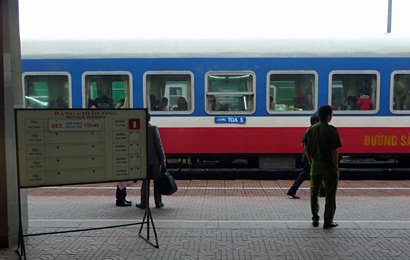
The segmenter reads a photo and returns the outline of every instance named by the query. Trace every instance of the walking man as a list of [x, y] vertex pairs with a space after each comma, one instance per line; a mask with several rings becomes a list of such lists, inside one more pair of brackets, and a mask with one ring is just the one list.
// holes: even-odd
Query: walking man
[[311, 184], [310, 190], [312, 219], [312, 225], [316, 228], [319, 224], [319, 218], [318, 214], [319, 210], [319, 191], [323, 181], [324, 182], [326, 194], [323, 229], [333, 228], [339, 225], [333, 221], [336, 208], [336, 195], [339, 176], [338, 165], [338, 150], [342, 145], [337, 129], [333, 126], [329, 124], [332, 118], [332, 109], [328, 104], [320, 107], [318, 112], [320, 121], [309, 128], [305, 141], [305, 152], [308, 160], [311, 166], [310, 178]]
[[[287, 195], [294, 199], [299, 199], [300, 197], [296, 195], [297, 191], [303, 182], [307, 179], [309, 179], [310, 173], [310, 165], [306, 157], [305, 153], [303, 153], [302, 158], [301, 160], [304, 165], [302, 170], [299, 174], [290, 188], [287, 193]], [[319, 122], [319, 116], [315, 114], [310, 117], [310, 125], [313, 125]], [[320, 190], [320, 197], [325, 197], [325, 191], [323, 185]], [[304, 148], [304, 145], [306, 137], [307, 132], [309, 128], [305, 131], [305, 132], [302, 139], [302, 145]]]

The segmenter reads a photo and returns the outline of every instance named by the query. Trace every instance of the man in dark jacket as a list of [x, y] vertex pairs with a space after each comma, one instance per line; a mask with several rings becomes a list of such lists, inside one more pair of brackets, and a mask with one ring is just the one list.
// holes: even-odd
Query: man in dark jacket
[[162, 202], [162, 197], [159, 191], [157, 183], [160, 173], [160, 168], [165, 166], [165, 154], [163, 149], [161, 140], [158, 129], [156, 126], [150, 124], [150, 116], [151, 115], [147, 114], [147, 119], [148, 127], [147, 138], [148, 154], [147, 153], [148, 160], [148, 176], [147, 180], [143, 180], [141, 190], [141, 203], [136, 205], [136, 207], [143, 209], [147, 207], [149, 196], [150, 179], [154, 179], [154, 199], [156, 208], [161, 208], [165, 205]]

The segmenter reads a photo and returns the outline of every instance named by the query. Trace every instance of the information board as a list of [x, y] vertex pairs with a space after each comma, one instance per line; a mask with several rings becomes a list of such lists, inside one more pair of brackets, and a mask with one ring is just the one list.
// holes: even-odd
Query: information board
[[145, 179], [147, 174], [146, 119], [146, 109], [126, 109], [98, 110], [92, 109], [42, 110], [15, 109], [19, 175], [19, 184], [21, 188], [89, 183]]

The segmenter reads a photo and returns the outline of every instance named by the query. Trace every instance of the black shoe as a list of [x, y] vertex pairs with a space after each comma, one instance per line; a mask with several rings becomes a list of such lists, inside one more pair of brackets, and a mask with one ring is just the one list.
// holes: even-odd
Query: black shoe
[[313, 219], [312, 224], [314, 227], [318, 227], [319, 225], [319, 220], [314, 220]]
[[121, 207], [127, 207], [132, 205], [128, 203], [127, 203], [123, 200], [118, 201], [117, 199], [116, 204], [116, 206]]
[[338, 226], [338, 224], [334, 222], [330, 222], [332, 223], [325, 223], [323, 226], [324, 229], [328, 229], [333, 228]]
[[124, 202], [128, 204], [132, 204], [132, 201], [129, 201], [125, 199], [124, 198]]
[[144, 204], [136, 204], [136, 208], [137, 207], [141, 209], [145, 209], [146, 207], [146, 205]]
[[300, 199], [300, 197], [298, 196], [296, 196], [296, 194], [289, 191], [288, 190], [287, 195], [294, 199]]
[[161, 201], [161, 203], [156, 205], [155, 207], [157, 208], [161, 208], [165, 206], [164, 205]]

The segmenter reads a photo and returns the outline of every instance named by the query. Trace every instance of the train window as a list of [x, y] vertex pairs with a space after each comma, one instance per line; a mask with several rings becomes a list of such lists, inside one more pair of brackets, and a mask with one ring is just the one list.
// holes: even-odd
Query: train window
[[396, 71], [392, 73], [392, 95], [391, 110], [392, 112], [401, 113], [399, 112], [409, 113], [410, 109], [410, 71]]
[[145, 105], [152, 114], [172, 113], [173, 114], [177, 113], [182, 114], [191, 113], [193, 110], [193, 74], [190, 72], [171, 72], [146, 72], [144, 78], [144, 84], [146, 92], [146, 100]]
[[329, 96], [330, 104], [336, 113], [340, 111], [358, 112], [361, 113], [367, 111], [369, 111], [373, 113], [378, 110], [379, 76], [378, 72], [372, 71], [339, 71], [330, 73], [330, 81], [331, 88], [329, 92]]
[[255, 112], [254, 102], [255, 104], [255, 75], [251, 72], [208, 72], [206, 76], [206, 111], [211, 114], [249, 114]]
[[84, 73], [83, 78], [84, 90], [84, 94], [83, 107], [94, 108], [128, 108], [131, 106], [130, 97], [131, 97], [130, 80], [131, 77], [129, 73], [124, 72], [120, 73], [114, 72], [104, 72], [96, 74], [92, 73]]
[[71, 106], [70, 93], [71, 93], [70, 86], [71, 81], [69, 75], [66, 73], [56, 73], [23, 73], [24, 94], [25, 106], [27, 108], [68, 108]]
[[272, 71], [268, 73], [267, 88], [267, 96], [270, 98], [267, 101], [267, 111], [270, 113], [281, 113], [285, 112], [294, 113], [306, 112], [307, 111], [311, 112], [316, 110], [316, 104], [317, 96], [314, 94], [317, 93], [317, 73], [313, 71]]

